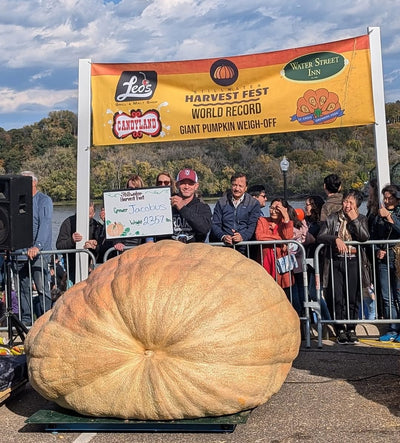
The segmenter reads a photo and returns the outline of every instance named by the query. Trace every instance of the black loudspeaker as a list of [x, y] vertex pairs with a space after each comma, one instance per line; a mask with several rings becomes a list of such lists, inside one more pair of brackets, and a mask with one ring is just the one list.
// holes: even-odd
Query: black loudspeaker
[[31, 176], [11, 175], [0, 176], [0, 251], [14, 251], [17, 249], [22, 249], [31, 247], [33, 242], [33, 225], [32, 202], [32, 180]]

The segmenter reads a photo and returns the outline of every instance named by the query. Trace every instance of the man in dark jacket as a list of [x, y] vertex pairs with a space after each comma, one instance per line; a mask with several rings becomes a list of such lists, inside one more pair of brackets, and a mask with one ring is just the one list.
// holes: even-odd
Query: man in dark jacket
[[[58, 250], [67, 249], [76, 249], [76, 243], [82, 240], [82, 235], [76, 231], [76, 214], [71, 216], [66, 218], [61, 225], [60, 228], [56, 243], [56, 247]], [[101, 229], [100, 223], [94, 219], [95, 211], [94, 203], [91, 201], [89, 209], [89, 237], [83, 248], [88, 249], [96, 255], [98, 251], [98, 245]], [[65, 265], [68, 271], [68, 277], [71, 282], [75, 283], [76, 276], [75, 275], [76, 253], [64, 254]]]
[[[247, 192], [247, 177], [242, 173], [236, 173], [231, 178], [231, 190], [221, 197], [216, 204], [213, 215], [212, 224], [212, 241], [222, 241], [227, 245], [232, 246], [243, 241], [250, 241], [254, 233], [260, 213], [260, 203]], [[246, 246], [239, 246], [235, 249], [245, 254], [246, 250]]]
[[198, 176], [194, 170], [187, 168], [179, 171], [176, 181], [176, 185], [178, 190], [177, 194], [171, 197], [173, 224], [173, 232], [172, 239], [178, 240], [185, 243], [198, 242], [204, 242], [211, 227], [211, 210], [209, 206], [201, 201], [196, 195], [199, 187]]

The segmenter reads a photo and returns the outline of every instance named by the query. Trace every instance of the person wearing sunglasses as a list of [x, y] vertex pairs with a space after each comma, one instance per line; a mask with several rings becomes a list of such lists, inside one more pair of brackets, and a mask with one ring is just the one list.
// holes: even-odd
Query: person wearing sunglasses
[[266, 205], [267, 199], [266, 190], [264, 186], [265, 185], [254, 185], [250, 187], [249, 187], [247, 191], [250, 195], [258, 201], [261, 209], [260, 216], [264, 216], [262, 210]]
[[162, 171], [157, 175], [156, 180], [156, 186], [169, 186], [171, 189], [171, 194], [172, 196], [175, 192], [176, 194], [175, 182], [171, 175], [166, 171]]

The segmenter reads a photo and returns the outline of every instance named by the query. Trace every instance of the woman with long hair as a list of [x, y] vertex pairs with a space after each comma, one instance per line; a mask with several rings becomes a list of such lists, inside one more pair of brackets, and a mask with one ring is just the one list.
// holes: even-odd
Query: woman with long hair
[[172, 196], [176, 192], [175, 181], [169, 172], [166, 171], [162, 171], [157, 175], [156, 180], [156, 186], [169, 186], [171, 189], [171, 194]]
[[284, 289], [289, 288], [293, 282], [293, 278], [290, 272], [280, 274], [276, 272], [276, 262], [275, 257], [278, 259], [288, 254], [288, 249], [287, 244], [281, 244], [280, 240], [289, 240], [293, 239], [293, 222], [290, 218], [288, 212], [289, 205], [287, 201], [281, 198], [274, 198], [270, 205], [270, 215], [267, 217], [259, 217], [255, 232], [256, 241], [270, 241], [275, 240], [277, 243], [274, 250], [274, 245], [264, 245], [262, 253], [262, 265], [271, 276], [276, 279], [277, 283]]
[[145, 186], [143, 179], [137, 174], [132, 174], [128, 179], [126, 184], [126, 188], [131, 189], [142, 188], [146, 187]]
[[[304, 282], [302, 264], [306, 258], [303, 253], [303, 249], [299, 247], [297, 243], [291, 243], [289, 246], [290, 253], [295, 255], [297, 263], [293, 270], [294, 283], [291, 290], [292, 305], [300, 317], [304, 315], [304, 303], [305, 299], [304, 288]], [[296, 209], [289, 205], [288, 212], [290, 218], [293, 222], [293, 239], [307, 248], [307, 245], [315, 242], [315, 239], [309, 232], [308, 226], [305, 220], [305, 214], [303, 209], [297, 208]]]
[[[305, 203], [305, 220], [307, 224], [310, 233], [316, 238], [318, 234], [320, 228], [321, 222], [321, 210], [324, 203], [323, 198], [317, 195], [311, 195], [306, 198]], [[308, 256], [309, 257], [313, 256], [309, 253]], [[313, 252], [309, 250], [309, 252]]]
[[[399, 258], [399, 253], [396, 254], [395, 244], [384, 244], [380, 245], [376, 245], [376, 256], [378, 263], [378, 270], [380, 286], [380, 292], [382, 297], [383, 313], [385, 319], [396, 319], [400, 318], [399, 306], [400, 298], [400, 281], [397, 276], [396, 267], [396, 262]], [[400, 190], [398, 186], [394, 185], [387, 185], [382, 190], [383, 200], [383, 204], [371, 225], [371, 240], [400, 240]], [[400, 342], [400, 329], [398, 323], [389, 324], [387, 332], [380, 337], [380, 341], [391, 341]]]

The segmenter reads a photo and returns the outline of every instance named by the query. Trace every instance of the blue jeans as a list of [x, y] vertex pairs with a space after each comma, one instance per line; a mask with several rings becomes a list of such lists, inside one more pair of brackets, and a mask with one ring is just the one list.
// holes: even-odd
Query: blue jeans
[[363, 297], [362, 302], [362, 310], [360, 309], [359, 315], [359, 319], [362, 319], [364, 315], [364, 318], [370, 320], [374, 320], [376, 317], [375, 310], [376, 312], [376, 305], [375, 300], [373, 300], [369, 297]]
[[[316, 290], [315, 274], [313, 273], [309, 273], [309, 296], [310, 300], [314, 301], [318, 301]], [[331, 316], [326, 302], [324, 297], [322, 295], [320, 299], [321, 319], [324, 320], [331, 320]]]
[[283, 288], [283, 289], [286, 294], [289, 301], [290, 302], [300, 318], [304, 315], [304, 292], [303, 294], [303, 298], [301, 301], [301, 292], [296, 284], [294, 284], [294, 285], [288, 288]]
[[[399, 305], [400, 283], [396, 276], [396, 271], [394, 265], [390, 265], [388, 271], [387, 261], [383, 261], [378, 264], [379, 277], [383, 306], [383, 314], [385, 319], [399, 319]], [[391, 324], [388, 331], [400, 332], [400, 324]]]
[[31, 275], [37, 291], [39, 303], [34, 299], [35, 306], [32, 306], [32, 291], [31, 282], [29, 274], [29, 260], [13, 261], [14, 273], [18, 273], [20, 294], [21, 316], [21, 320], [24, 324], [29, 326], [33, 324], [32, 317], [32, 309], [37, 317], [43, 314], [43, 313], [51, 308], [50, 277], [48, 266], [50, 262], [50, 258], [43, 256], [43, 258], [39, 257], [31, 262]]

